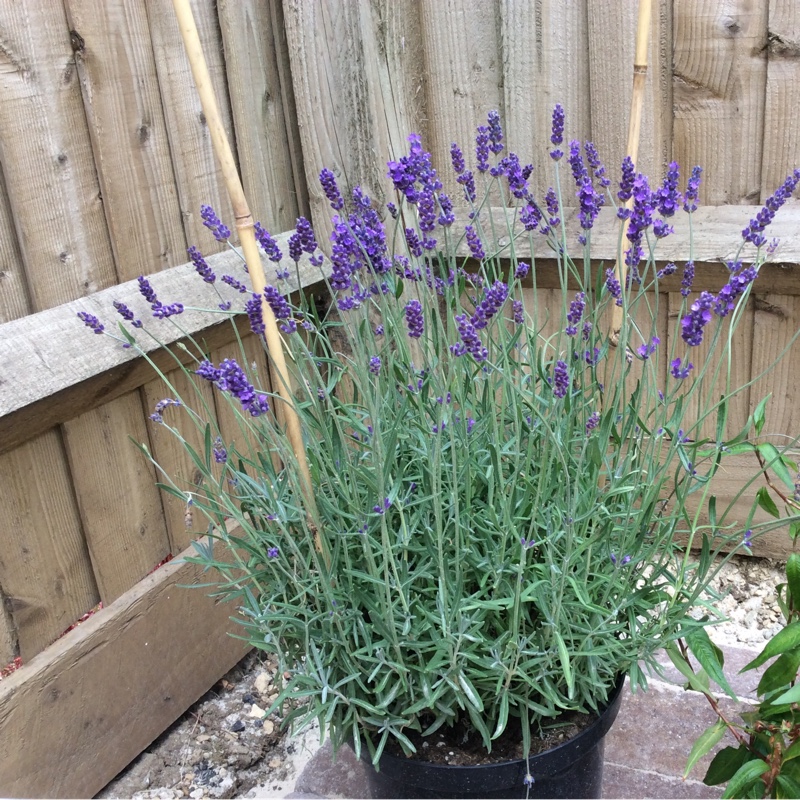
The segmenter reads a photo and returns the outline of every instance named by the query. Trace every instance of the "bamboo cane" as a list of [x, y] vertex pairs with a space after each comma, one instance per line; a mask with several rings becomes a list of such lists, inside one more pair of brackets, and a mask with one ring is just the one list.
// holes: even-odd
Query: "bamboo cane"
[[[648, 65], [648, 52], [652, 10], [652, 0], [639, 0], [636, 44], [633, 69], [633, 87], [628, 131], [627, 152], [635, 167], [638, 157], [643, 102]], [[619, 340], [623, 316], [623, 308], [614, 304], [612, 312], [611, 341], [616, 345]], [[620, 253], [615, 264], [615, 277], [624, 288], [627, 278], [627, 271]], [[622, 237], [623, 247], [629, 224], [629, 218], [625, 218], [623, 225]], [[632, 209], [632, 197], [626, 203], [626, 208]]]
[[[254, 292], [261, 295], [266, 344], [270, 358], [270, 370], [284, 404], [283, 413], [287, 435], [300, 471], [309, 518], [316, 518], [316, 504], [298, 416], [295, 411], [282, 340], [275, 316], [265, 297], [266, 280], [255, 237], [254, 221], [247, 202], [229, 142], [224, 128], [189, 0], [173, 0], [174, 9], [212, 142], [233, 207], [235, 222]], [[313, 525], [317, 551], [322, 553], [322, 545], [318, 529]]]

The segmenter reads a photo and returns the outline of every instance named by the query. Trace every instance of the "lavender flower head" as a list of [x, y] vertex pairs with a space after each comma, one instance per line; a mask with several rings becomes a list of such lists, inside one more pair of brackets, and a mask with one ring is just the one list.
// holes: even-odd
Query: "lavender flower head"
[[344, 201], [336, 181], [334, 173], [329, 168], [323, 168], [320, 173], [319, 178], [323, 191], [331, 206], [335, 210], [341, 210], [344, 206]]
[[699, 195], [699, 189], [701, 178], [702, 168], [699, 166], [694, 166], [689, 179], [687, 182], [687, 188], [684, 197], [683, 209], [688, 213], [694, 212], [698, 207], [697, 203]]
[[466, 240], [470, 250], [472, 257], [479, 260], [485, 258], [485, 253], [482, 244], [478, 235], [472, 226], [468, 225], [465, 228], [465, 232]]
[[558, 161], [563, 157], [563, 153], [559, 148], [563, 141], [563, 137], [565, 120], [565, 115], [563, 107], [559, 104], [556, 104], [553, 111], [552, 117], [551, 138], [551, 142], [555, 147], [550, 153], [552, 159]]
[[424, 331], [424, 323], [423, 312], [421, 304], [418, 300], [414, 299], [409, 301], [406, 305], [404, 311], [408, 333], [408, 337], [417, 339], [421, 337]]
[[96, 334], [102, 334], [104, 331], [104, 327], [97, 317], [88, 313], [88, 312], [81, 311], [76, 314], [84, 323], [88, 327]]
[[489, 154], [489, 129], [485, 126], [478, 126], [476, 138], [476, 156], [477, 162], [476, 166], [479, 172], [486, 172], [489, 168], [488, 158]]
[[211, 284], [215, 283], [216, 276], [210, 268], [202, 254], [194, 245], [188, 248], [187, 252], [198, 274], [203, 278], [204, 282]]
[[503, 136], [499, 113], [496, 109], [488, 113], [488, 130], [490, 142], [489, 148], [493, 154], [498, 154], [504, 149], [502, 144]]
[[212, 233], [217, 241], [224, 242], [230, 238], [231, 232], [220, 220], [217, 216], [213, 208], [209, 205], [202, 205], [200, 211], [202, 221], [204, 226], [208, 228]]
[[282, 259], [283, 255], [277, 244], [276, 240], [271, 236], [267, 230], [263, 228], [259, 222], [256, 222], [254, 228], [256, 238], [265, 253], [271, 261], [278, 262]]
[[457, 143], [453, 142], [450, 149], [451, 160], [454, 171], [458, 176], [462, 175], [466, 169], [463, 153]]
[[578, 292], [570, 305], [567, 317], [568, 324], [565, 331], [568, 336], [575, 336], [577, 333], [577, 327], [582, 318], [586, 302], [586, 296], [584, 292]]
[[560, 399], [566, 396], [569, 386], [569, 378], [567, 364], [562, 360], [558, 360], [554, 367], [554, 384], [553, 393], [555, 397]]

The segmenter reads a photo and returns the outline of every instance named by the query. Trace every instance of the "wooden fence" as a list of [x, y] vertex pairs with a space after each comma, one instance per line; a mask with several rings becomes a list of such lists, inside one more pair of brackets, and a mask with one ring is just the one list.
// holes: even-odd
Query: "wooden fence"
[[[191, 482], [192, 464], [146, 420], [163, 390], [145, 364], [78, 327], [77, 310], [107, 315], [110, 300], [135, 297], [137, 275], [160, 272], [153, 282], [166, 299], [194, 297], [199, 308], [217, 304], [186, 264], [188, 245], [199, 245], [220, 272], [236, 272], [237, 258], [217, 244], [199, 222], [199, 206], [209, 202], [227, 222], [231, 216], [169, 0], [18, 0], [0, 5], [0, 549], [0, 666], [18, 655], [25, 665], [0, 685], [0, 795], [87, 796], [95, 793], [242, 655], [242, 646], [224, 637], [231, 609], [217, 608], [202, 593], [175, 589], [200, 578], [185, 564], [151, 569], [190, 544], [182, 505], [154, 489], [155, 474], [127, 439], [145, 442], [165, 468]], [[504, 119], [507, 145], [536, 166], [531, 181], [539, 196], [548, 185], [550, 112], [557, 101], [567, 109], [567, 138], [592, 139], [615, 178], [627, 131], [636, 7], [634, 1], [495, 0], [194, 0], [194, 9], [224, 116], [254, 213], [272, 232], [288, 231], [302, 213], [322, 232], [330, 227], [329, 209], [315, 177], [324, 165], [335, 170], [344, 186], [360, 183], [381, 204], [390, 198], [384, 162], [405, 152], [407, 132], [420, 132], [448, 188], [456, 190], [448, 165], [451, 140], [468, 149], [476, 128], [495, 107]], [[659, 181], [668, 160], [705, 167], [697, 241], [698, 285], [719, 288], [720, 270], [752, 212], [800, 161], [800, 5], [781, 0], [661, 0], [654, 16], [640, 168]], [[800, 213], [795, 205], [782, 211], [780, 262], [764, 273], [743, 332], [738, 376], [747, 378], [800, 323]], [[773, 390], [776, 401], [769, 423], [786, 434], [800, 431], [798, 351], [757, 391]], [[235, 334], [208, 314], [191, 312], [182, 323], [204, 338], [216, 361], [227, 353]], [[101, 601], [105, 608], [53, 645], [62, 632]], [[786, 552], [782, 538], [763, 543], [762, 555]], [[265, 370], [264, 357], [251, 340], [252, 355]], [[743, 396], [737, 414], [746, 415], [752, 399]], [[667, 257], [688, 258], [680, 247]]]

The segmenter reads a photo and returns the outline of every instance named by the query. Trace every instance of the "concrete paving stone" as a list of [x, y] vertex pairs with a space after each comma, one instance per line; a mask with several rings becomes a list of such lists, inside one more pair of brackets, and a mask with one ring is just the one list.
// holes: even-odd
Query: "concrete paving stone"
[[[606, 738], [605, 747], [605, 764], [624, 767], [680, 781], [692, 746], [703, 731], [716, 721], [717, 717], [706, 699], [699, 693], [689, 692], [669, 684], [653, 680], [646, 692], [631, 693], [626, 684], [622, 707], [617, 719]], [[712, 752], [703, 758], [694, 767], [689, 777], [700, 783], [713, 756]], [[735, 719], [740, 705], [726, 699], [719, 701], [724, 711]], [[727, 732], [717, 748], [736, 743], [732, 735]]]
[[621, 800], [631, 798], [648, 798], [654, 800], [676, 800], [684, 798], [719, 798], [722, 794], [722, 787], [709, 787], [698, 781], [690, 779], [684, 781], [679, 778], [606, 762], [604, 767], [603, 790], [603, 799], [617, 798]]
[[327, 798], [336, 798], [343, 797], [361, 800], [369, 797], [365, 772], [365, 765], [356, 758], [351, 748], [344, 746], [340, 748], [334, 761], [331, 743], [329, 739], [315, 754], [303, 770], [295, 786], [295, 791], [301, 793], [309, 793]]

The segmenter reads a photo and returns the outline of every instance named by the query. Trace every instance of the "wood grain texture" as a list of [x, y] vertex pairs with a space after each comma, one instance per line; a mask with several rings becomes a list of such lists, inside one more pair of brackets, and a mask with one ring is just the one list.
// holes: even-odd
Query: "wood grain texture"
[[[427, 116], [430, 121], [429, 130], [430, 150], [446, 191], [455, 198], [461, 199], [462, 193], [450, 168], [450, 142], [457, 142], [464, 152], [470, 169], [474, 164], [474, 144], [477, 125], [486, 124], [487, 112], [497, 109], [503, 118], [508, 110], [504, 106], [503, 88], [504, 75], [496, 13], [492, 4], [470, 2], [466, 0], [442, 0], [442, 2], [421, 4], [422, 37], [427, 85]], [[522, 147], [521, 155], [529, 152], [530, 148]]]
[[[287, 65], [282, 63], [285, 53], [282, 44], [285, 34], [282, 28], [282, 11], [279, 0], [220, 0], [217, 9], [224, 50], [228, 92], [236, 134], [235, 139], [243, 186], [254, 216], [269, 230], [287, 230], [293, 227], [298, 216], [306, 213], [306, 194], [296, 117], [294, 113], [294, 96]], [[278, 25], [272, 24], [277, 15]]]
[[64, 437], [76, 499], [98, 589], [103, 603], [107, 605], [133, 586], [171, 551], [167, 534], [160, 497], [155, 485], [156, 475], [152, 466], [133, 443], [146, 440], [142, 400], [138, 390], [84, 413], [63, 425]]
[[[562, 3], [555, 0], [539, 0], [535, 3], [520, 3], [513, 0], [502, 0], [499, 6], [502, 54], [502, 85], [508, 147], [519, 154], [522, 164], [532, 162], [535, 170], [530, 182], [536, 197], [541, 199], [549, 186], [554, 185], [552, 161], [549, 157], [553, 107], [559, 102], [564, 108], [566, 117], [563, 152], [568, 152], [570, 139], [589, 140], [592, 134], [590, 101], [589, 38], [587, 7], [585, 3]], [[491, 32], [482, 28], [472, 47], [483, 52], [485, 36], [487, 57], [495, 54]], [[576, 205], [574, 189], [568, 186], [564, 192], [565, 205]], [[479, 89], [490, 102], [493, 97], [482, 85]], [[443, 61], [450, 57], [446, 51], [440, 54]], [[561, 180], [571, 181], [568, 170]], [[446, 48], [458, 44], [442, 42]]]
[[10, 611], [10, 605], [2, 591], [2, 587], [0, 587], [0, 664], [7, 664], [18, 655], [18, 645], [16, 631]]
[[674, 128], [673, 157], [684, 166], [699, 164], [705, 169], [700, 199], [706, 204], [757, 203], [761, 195], [761, 170], [764, 121], [764, 102], [767, 73], [766, 49], [768, 5], [750, 0], [730, 0], [722, 4], [714, 0], [673, 0], [674, 70], [673, 76]]
[[71, 624], [98, 602], [99, 598], [76, 506], [60, 435], [57, 430], [52, 430], [0, 457], [0, 517], [4, 522], [4, 545], [0, 552], [0, 584], [10, 604], [12, 618], [18, 633], [20, 654], [25, 662], [45, 648]]
[[[626, 154], [633, 79], [633, 66], [638, 15], [638, 3], [610, 4], [601, 0], [588, 0], [588, 27], [591, 116], [591, 138], [605, 163], [608, 175], [615, 183], [619, 178], [621, 162]], [[672, 10], [670, 4], [656, 2], [653, 9], [646, 84], [637, 170], [650, 177], [653, 186], [663, 178], [665, 165], [671, 161], [672, 141]]]
[[233, 605], [214, 602], [202, 589], [184, 588], [206, 582], [210, 575], [177, 559], [165, 565], [0, 683], [0, 786], [5, 796], [91, 798], [246, 654], [248, 645], [227, 635], [231, 632], [238, 633]]
[[767, 75], [765, 104], [763, 153], [761, 167], [761, 199], [762, 203], [782, 183], [788, 173], [800, 164], [800, 127], [796, 122], [796, 110], [800, 105], [800, 5], [779, 0], [771, 0], [769, 6]]
[[[200, 206], [209, 203], [233, 233], [232, 240], [237, 241], [232, 209], [224, 181], [219, 171], [210, 136], [178, 26], [171, 0], [145, 0], [147, 19], [171, 160], [186, 241], [206, 253], [218, 252], [227, 246], [217, 242], [203, 225], [200, 216]], [[225, 64], [215, 2], [211, 0], [193, 0], [192, 8], [223, 123], [231, 145], [235, 146], [225, 71]], [[175, 264], [185, 261], [185, 254], [176, 254]]]
[[[145, 318], [148, 310], [140, 295], [136, 281], [130, 281], [81, 300], [7, 323], [0, 327], [0, 454], [57, 424], [153, 380], [152, 369], [132, 351], [93, 335], [81, 326], [75, 315], [79, 311], [87, 311], [101, 318], [109, 330], [115, 330], [118, 319], [112, 309], [112, 300], [124, 302]], [[167, 270], [150, 281], [164, 302], [170, 303], [179, 299], [196, 309], [215, 309], [220, 300], [213, 288], [198, 278], [190, 264]], [[234, 335], [229, 322], [219, 323], [220, 315], [212, 311], [186, 310], [180, 317], [181, 329], [188, 334], [196, 334], [211, 349], [230, 341]], [[248, 281], [239, 257], [235, 252], [228, 251], [209, 257], [208, 262], [216, 275], [230, 274], [242, 281]], [[175, 344], [183, 334], [169, 321], [157, 321], [150, 318], [148, 326], [162, 343]], [[140, 335], [140, 343], [162, 369], [171, 370], [176, 363], [152, 340]], [[294, 264], [286, 257], [279, 265], [263, 260], [268, 282], [275, 283], [276, 268], [292, 269], [286, 287], [292, 291], [298, 287]], [[311, 266], [305, 256], [299, 262], [300, 283], [307, 286], [320, 281], [320, 268]], [[223, 298], [242, 304], [241, 295], [223, 284], [219, 288]], [[288, 234], [275, 236], [285, 254]], [[176, 351], [185, 363], [187, 355]], [[25, 363], [25, 371], [18, 368], [20, 363]]]
[[[0, 130], [0, 158], [22, 262], [31, 310], [38, 311], [84, 296], [113, 284], [116, 279], [107, 229], [67, 22], [61, 2], [53, 1], [29, 0], [0, 4]], [[10, 241], [3, 248], [14, 246]]]
[[26, 315], [32, 311], [26, 283], [21, 252], [14, 227], [14, 222], [2, 170], [0, 164], [0, 324]]
[[179, 202], [144, 0], [133, 0], [123, 3], [108, 3], [103, 0], [65, 0], [70, 27], [80, 40], [76, 56], [95, 160], [115, 258], [118, 280], [123, 281], [185, 262], [186, 245]]
[[[409, 130], [404, 130], [412, 116], [402, 90], [408, 83], [395, 77], [400, 63], [407, 66], [414, 50], [409, 43], [408, 55], [402, 49], [403, 35], [396, 41], [403, 10], [415, 8], [410, 2], [372, 4], [366, 1], [334, 4], [313, 0], [288, 0], [284, 5], [286, 33], [290, 50], [294, 91], [312, 219], [320, 242], [328, 240], [332, 212], [318, 182], [319, 173], [324, 166], [335, 171], [345, 195], [350, 187], [361, 185], [378, 206], [387, 201], [390, 187], [386, 176], [386, 161]], [[390, 29], [396, 39], [387, 42], [386, 35]], [[394, 49], [390, 57], [387, 48]], [[419, 75], [417, 63], [414, 74]]]
[[[148, 447], [157, 466], [157, 481], [170, 484], [183, 492], [201, 492], [203, 476], [185, 448], [184, 442], [194, 449], [202, 458], [205, 451], [205, 424], [210, 423], [212, 430], [212, 440], [219, 434], [213, 395], [216, 390], [209, 384], [179, 369], [166, 373], [169, 387], [159, 378], [143, 386], [146, 412], [148, 416], [159, 401], [167, 397], [180, 400], [184, 408], [169, 407], [164, 414], [165, 422], [178, 430], [183, 442], [166, 428], [148, 419], [147, 438], [139, 440]], [[188, 546], [192, 537], [186, 522], [187, 504], [168, 492], [161, 491], [161, 501], [172, 554], [180, 552]], [[185, 408], [191, 408], [202, 420], [197, 423]]]
[[[795, 342], [791, 350], [774, 370], [756, 382], [751, 388], [751, 412], [764, 396], [772, 394], [767, 411], [765, 431], [791, 437], [800, 436], [800, 408], [798, 404], [798, 367], [800, 363], [800, 343]], [[757, 294], [754, 298], [753, 363], [754, 377], [767, 367], [783, 349], [791, 338], [800, 328], [800, 297], [771, 294]]]

